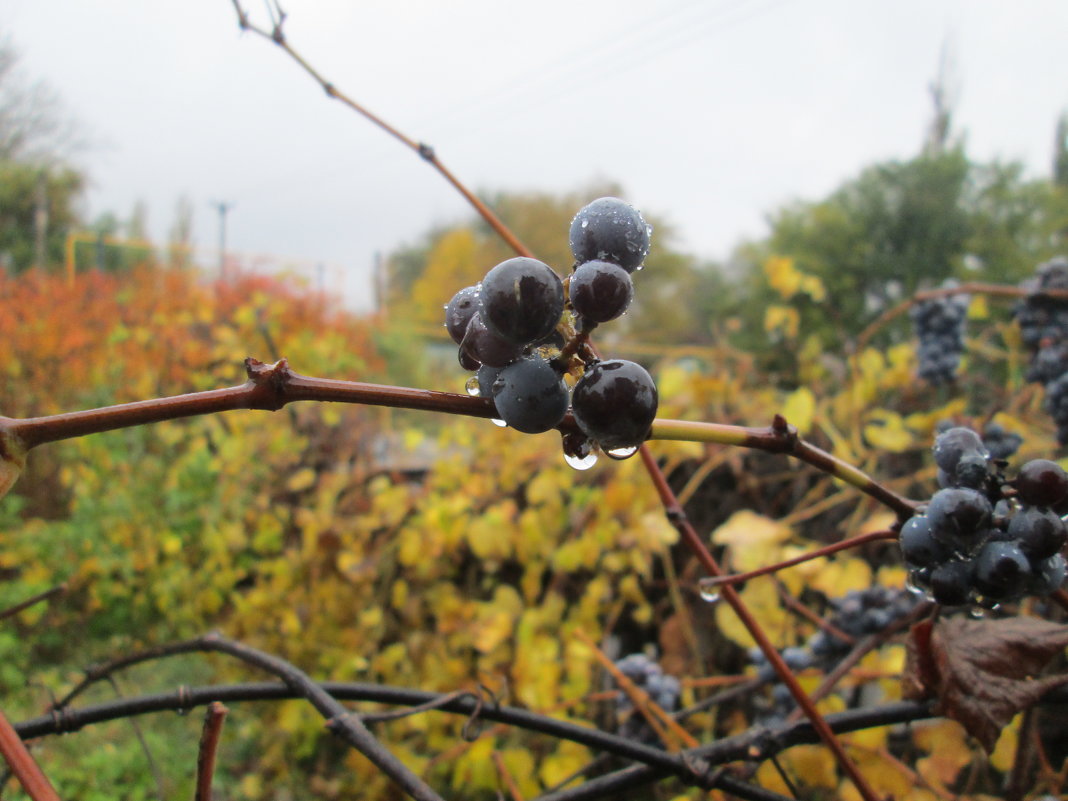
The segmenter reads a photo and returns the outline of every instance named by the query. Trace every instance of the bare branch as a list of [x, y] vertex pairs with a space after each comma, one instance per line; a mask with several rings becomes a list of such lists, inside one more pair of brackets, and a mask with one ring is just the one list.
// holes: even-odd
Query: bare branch
[[197, 768], [197, 776], [195, 788], [195, 801], [212, 801], [212, 782], [214, 774], [217, 750], [222, 727], [229, 710], [221, 702], [214, 701], [209, 705], [206, 715], [198, 751]]

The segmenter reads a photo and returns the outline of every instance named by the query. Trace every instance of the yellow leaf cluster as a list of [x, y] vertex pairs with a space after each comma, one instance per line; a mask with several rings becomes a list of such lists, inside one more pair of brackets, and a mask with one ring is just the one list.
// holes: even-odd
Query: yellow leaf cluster
[[764, 264], [764, 272], [770, 286], [777, 291], [785, 301], [800, 293], [807, 294], [813, 301], [822, 302], [826, 296], [826, 289], [818, 277], [805, 273], [797, 268], [794, 260], [790, 257], [772, 256], [767, 259]]

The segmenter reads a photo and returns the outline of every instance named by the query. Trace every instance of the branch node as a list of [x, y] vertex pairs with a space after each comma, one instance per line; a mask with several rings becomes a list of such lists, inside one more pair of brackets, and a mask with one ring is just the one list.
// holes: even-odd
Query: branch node
[[702, 785], [708, 781], [709, 775], [712, 768], [708, 761], [694, 754], [685, 751], [680, 754], [681, 760], [686, 768], [689, 772], [689, 776], [684, 777], [680, 777], [689, 784], [694, 785]]
[[425, 143], [421, 142], [418, 145], [418, 152], [421, 157], [428, 162], [432, 162], [437, 158], [433, 147]]
[[328, 82], [324, 82], [323, 87], [324, 91], [328, 97], [335, 98], [338, 93], [336, 88], [333, 84]]
[[784, 450], [788, 452], [793, 451], [797, 444], [799, 439], [798, 431], [796, 427], [790, 424], [783, 415], [778, 413], [774, 415], [770, 428], [772, 433], [785, 445]]
[[362, 723], [360, 716], [350, 712], [341, 715], [333, 716], [325, 721], [325, 728], [335, 735], [339, 735], [345, 727], [347, 721], [355, 720]]
[[686, 515], [681, 505], [677, 504], [673, 504], [664, 508], [666, 518], [674, 525], [676, 525], [682, 522], [686, 519]]
[[184, 684], [177, 687], [177, 699], [176, 710], [178, 714], [183, 716], [187, 714], [190, 710], [197, 705], [190, 695], [189, 688]]
[[256, 391], [249, 404], [249, 408], [272, 411], [282, 408], [286, 404], [285, 393], [286, 385], [291, 373], [287, 360], [283, 358], [271, 364], [266, 364], [249, 356], [245, 361], [246, 372], [251, 383], [255, 385]]
[[49, 711], [54, 725], [56, 734], [63, 734], [75, 731], [77, 728], [71, 716], [69, 707], [64, 706], [60, 707], [56, 706], [52, 706]]

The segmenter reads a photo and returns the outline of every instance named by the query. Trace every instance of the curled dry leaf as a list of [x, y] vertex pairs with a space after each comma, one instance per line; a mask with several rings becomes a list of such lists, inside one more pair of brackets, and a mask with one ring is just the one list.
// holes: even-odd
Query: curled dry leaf
[[936, 625], [924, 620], [913, 627], [907, 641], [907, 662], [902, 684], [905, 697], [914, 700], [937, 699], [937, 713], [960, 722], [970, 734], [978, 739], [988, 753], [993, 750], [1002, 729], [1020, 711], [1032, 705], [1050, 689], [1068, 682], [1068, 674], [1038, 677], [1048, 663], [1068, 646], [1068, 627], [1035, 618], [1015, 618], [999, 620], [976, 620], [957, 618], [941, 621]]

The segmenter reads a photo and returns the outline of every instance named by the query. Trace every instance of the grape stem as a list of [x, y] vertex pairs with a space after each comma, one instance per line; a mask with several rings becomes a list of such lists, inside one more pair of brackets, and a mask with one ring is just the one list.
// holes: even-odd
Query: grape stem
[[847, 549], [877, 541], [893, 540], [897, 538], [897, 534], [889, 530], [882, 530], [856, 536], [809, 551], [794, 558], [765, 566], [745, 573], [729, 574], [706, 578], [702, 583], [703, 588], [710, 589], [724, 585], [735, 585], [765, 575], [769, 574]]

